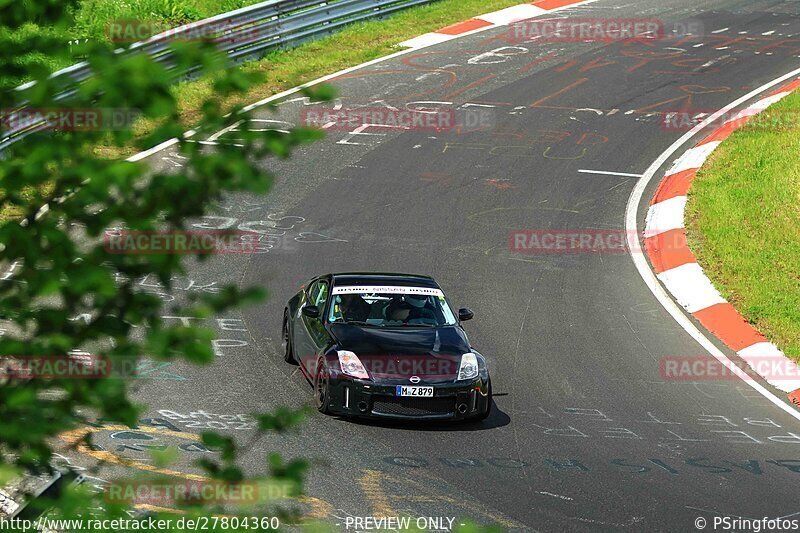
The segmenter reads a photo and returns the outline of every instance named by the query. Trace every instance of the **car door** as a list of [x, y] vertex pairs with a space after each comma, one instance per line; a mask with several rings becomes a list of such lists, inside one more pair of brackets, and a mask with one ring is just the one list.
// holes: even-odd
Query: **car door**
[[[327, 280], [321, 279], [313, 282], [309, 287], [306, 293], [306, 297], [299, 308], [299, 315], [296, 322], [299, 327], [295, 327], [295, 354], [299, 361], [310, 374], [316, 367], [317, 357], [326, 346], [328, 334], [324, 327], [324, 314], [329, 294], [329, 284]], [[302, 314], [302, 308], [311, 305], [317, 306], [321, 313], [319, 318], [312, 318]]]

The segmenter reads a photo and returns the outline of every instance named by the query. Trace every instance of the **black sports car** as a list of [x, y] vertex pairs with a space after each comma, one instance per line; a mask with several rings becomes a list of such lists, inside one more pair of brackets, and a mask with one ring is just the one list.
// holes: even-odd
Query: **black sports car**
[[460, 322], [472, 319], [473, 313], [464, 307], [454, 314], [440, 286], [431, 277], [399, 274], [341, 273], [320, 276], [309, 281], [288, 303], [284, 312], [283, 329], [286, 361], [298, 365], [313, 387], [316, 406], [320, 412], [351, 416], [412, 419], [484, 419], [490, 414], [492, 399], [491, 383], [484, 357], [471, 346]]

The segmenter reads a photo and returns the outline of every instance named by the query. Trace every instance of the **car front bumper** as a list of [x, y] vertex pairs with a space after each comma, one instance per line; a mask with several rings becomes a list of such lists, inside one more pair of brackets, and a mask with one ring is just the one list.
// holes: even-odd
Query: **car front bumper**
[[461, 420], [480, 417], [490, 406], [488, 375], [482, 375], [470, 381], [429, 383], [418, 383], [414, 385], [433, 386], [435, 396], [428, 398], [404, 397], [396, 396], [396, 385], [413, 385], [409, 382], [375, 382], [367, 380], [359, 380], [339, 374], [330, 376], [330, 412], [337, 415], [389, 419], [424, 420]]

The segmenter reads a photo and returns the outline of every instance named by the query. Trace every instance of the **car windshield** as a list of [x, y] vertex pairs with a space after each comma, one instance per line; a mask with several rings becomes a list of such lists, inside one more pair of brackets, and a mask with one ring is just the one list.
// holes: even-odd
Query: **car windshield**
[[436, 327], [456, 324], [456, 319], [441, 290], [421, 287], [362, 287], [335, 287], [332, 292], [333, 300], [330, 308], [329, 323], [345, 323], [378, 327]]

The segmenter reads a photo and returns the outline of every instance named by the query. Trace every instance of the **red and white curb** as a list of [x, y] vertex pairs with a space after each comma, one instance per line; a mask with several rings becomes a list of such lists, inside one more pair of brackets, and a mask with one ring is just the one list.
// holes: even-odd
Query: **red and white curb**
[[[796, 79], [764, 97], [732, 117], [679, 158], [667, 172], [658, 187], [647, 213], [644, 234], [644, 246], [656, 276], [679, 303], [707, 329], [741, 357], [757, 373], [761, 367], [758, 363], [766, 361], [773, 364], [780, 360], [782, 369], [794, 376], [800, 376], [800, 369], [741, 316], [721, 295], [706, 276], [687, 245], [684, 215], [688, 191], [697, 172], [717, 146], [752, 117], [800, 88], [800, 79]], [[800, 406], [800, 379], [783, 379], [779, 376], [762, 375], [773, 386], [786, 393], [794, 404]]]
[[551, 13], [564, 8], [587, 3], [595, 0], [538, 0], [489, 13], [445, 27], [434, 32], [427, 33], [400, 43], [400, 46], [415, 48], [425, 47], [447, 41], [462, 36], [467, 33], [471, 33], [509, 24]]

